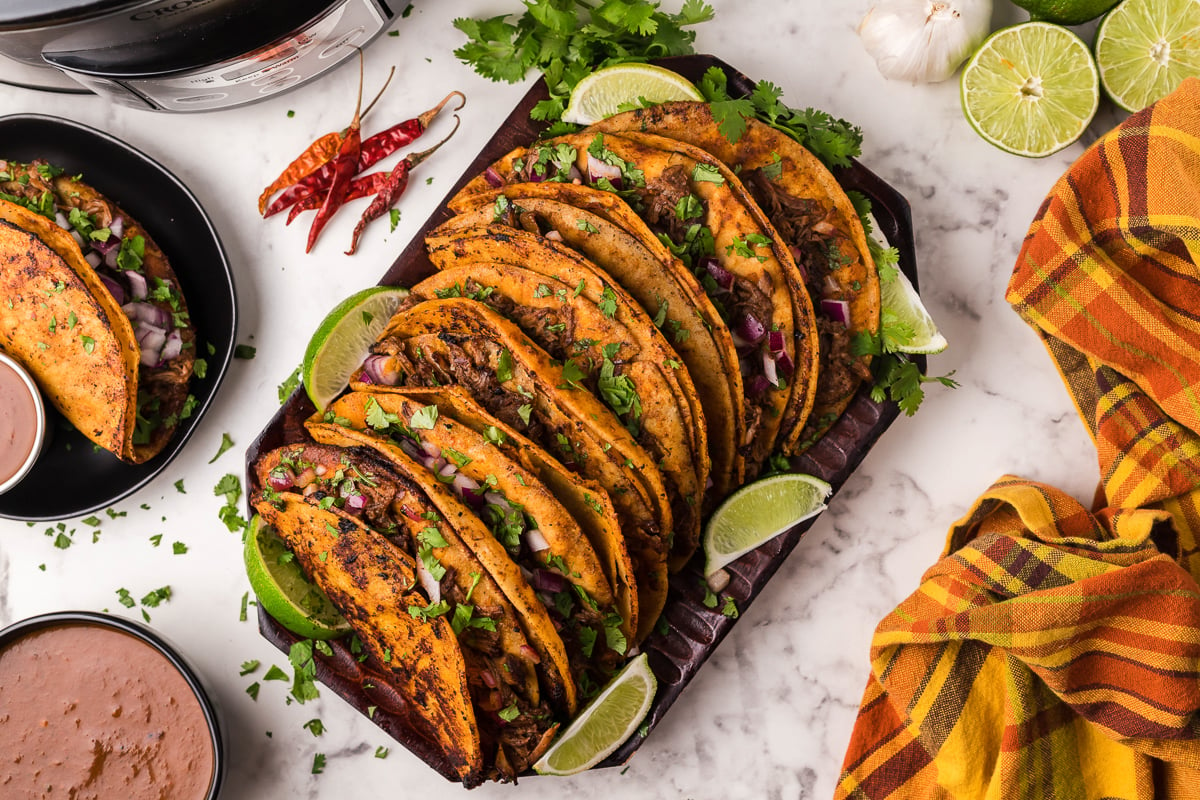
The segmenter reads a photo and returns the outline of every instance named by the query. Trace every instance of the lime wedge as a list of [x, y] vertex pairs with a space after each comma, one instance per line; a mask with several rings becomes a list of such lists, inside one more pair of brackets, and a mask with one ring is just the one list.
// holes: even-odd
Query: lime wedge
[[1137, 111], [1171, 93], [1189, 76], [1200, 76], [1200, 4], [1194, 0], [1126, 0], [1104, 19], [1097, 31], [1095, 49], [1102, 85], [1115, 104], [1128, 111]]
[[1010, 153], [1030, 157], [1045, 157], [1077, 141], [1096, 113], [1099, 103], [1099, 83], [1097, 67], [1087, 47], [1079, 37], [1063, 27], [1043, 22], [1028, 22], [1000, 30], [989, 37], [967, 63], [961, 78], [961, 102], [967, 121], [985, 140]]
[[705, 575], [706, 579], [728, 564], [799, 523], [823, 511], [832, 489], [828, 483], [811, 475], [785, 472], [748, 484], [727, 498], [710, 517], [704, 533], [704, 549], [706, 558]]
[[902, 271], [898, 271], [892, 280], [881, 283], [881, 300], [884, 313], [891, 313], [901, 322], [912, 329], [913, 335], [907, 342], [894, 344], [893, 351], [912, 354], [935, 354], [944, 351], [949, 343], [938, 330], [936, 324], [924, 306], [919, 296], [909, 280]]
[[626, 104], [640, 106], [643, 99], [649, 103], [659, 103], [671, 101], [699, 101], [704, 99], [694, 85], [681, 75], [665, 68], [647, 64], [621, 64], [597, 70], [580, 81], [573, 90], [562, 118], [565, 122], [584, 125], [589, 125], [616, 113]]
[[349, 625], [324, 593], [306, 578], [285, 544], [272, 527], [263, 522], [260, 516], [256, 515], [251, 520], [244, 548], [244, 561], [249, 580], [260, 607], [286, 628], [301, 637], [313, 639], [329, 639], [338, 637], [349, 631]]
[[346, 388], [351, 375], [362, 363], [371, 345], [382, 332], [399, 304], [409, 293], [407, 289], [399, 287], [371, 287], [349, 297], [333, 309], [320, 324], [310, 339], [304, 355], [302, 373], [305, 389], [318, 410], [322, 410]]
[[655, 695], [657, 681], [649, 666], [647, 654], [642, 653], [630, 661], [578, 715], [541, 758], [534, 765], [534, 771], [544, 775], [571, 775], [593, 767], [613, 752], [635, 732], [648, 711]]

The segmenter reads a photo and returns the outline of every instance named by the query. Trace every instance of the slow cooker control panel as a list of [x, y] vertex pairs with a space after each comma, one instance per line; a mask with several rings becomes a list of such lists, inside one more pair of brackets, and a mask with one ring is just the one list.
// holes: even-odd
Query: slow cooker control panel
[[166, 76], [121, 79], [120, 84], [153, 106], [168, 111], [207, 111], [251, 102], [271, 96], [332, 69], [378, 35], [388, 23], [388, 17], [370, 0], [345, 0], [301, 30], [241, 57], [199, 70]]

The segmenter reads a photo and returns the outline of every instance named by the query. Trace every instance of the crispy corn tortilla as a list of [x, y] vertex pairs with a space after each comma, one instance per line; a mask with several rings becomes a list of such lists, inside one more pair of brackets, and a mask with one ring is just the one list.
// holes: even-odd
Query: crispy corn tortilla
[[[28, 369], [48, 399], [76, 429], [97, 445], [121, 457], [128, 457], [134, 428], [138, 382], [139, 351], [130, 322], [78, 252], [69, 236], [54, 224], [17, 205], [0, 200], [0, 296], [0, 348]], [[64, 235], [71, 246], [61, 243]]]
[[[733, 144], [720, 133], [708, 104], [682, 102], [665, 104], [615, 115], [588, 129], [609, 132], [635, 131], [669, 137], [700, 147], [744, 176], [752, 170], [765, 167], [774, 185], [786, 195], [814, 205], [812, 219], [826, 247], [836, 248], [839, 265], [828, 273], [840, 289], [838, 297], [849, 301], [851, 332], [878, 332], [881, 306], [879, 279], [862, 224], [854, 205], [831, 172], [812, 153], [786, 134], [755, 119], [748, 119], [745, 133]], [[793, 429], [784, 443], [785, 451], [794, 452], [808, 444], [834, 421], [851, 401], [860, 380], [830, 391], [825, 391], [826, 353], [822, 353], [816, 402], [806, 429]], [[745, 185], [766, 219], [780, 232], [790, 226], [779, 224], [778, 205], [752, 182]], [[859, 356], [862, 367], [855, 371], [864, 376], [871, 356]]]
[[660, 467], [671, 504], [675, 533], [671, 565], [679, 569], [691, 556], [699, 540], [701, 507], [710, 464], [706, 448], [701, 448], [703, 422], [694, 418], [689, 400], [696, 394], [685, 366], [642, 309], [621, 288], [579, 256], [554, 243], [520, 230], [469, 229], [426, 239], [432, 260], [443, 270], [412, 288], [416, 297], [445, 296], [469, 285], [485, 287], [488, 296], [480, 302], [504, 308], [524, 332], [556, 360], [575, 366], [583, 377], [569, 388], [587, 389], [598, 379], [607, 356], [632, 383], [639, 399], [638, 412], [623, 419]]
[[381, 453], [407, 477], [419, 485], [436, 510], [488, 574], [494, 578], [502, 593], [515, 610], [517, 618], [530, 644], [539, 656], [544, 688], [551, 701], [561, 705], [569, 715], [577, 709], [577, 688], [571, 675], [566, 650], [546, 611], [502, 545], [480, 519], [431, 474], [388, 440], [333, 424], [308, 422], [306, 427], [310, 435], [319, 442], [338, 446], [359, 445], [372, 447]]
[[[734, 276], [744, 292], [756, 292], [769, 307], [768, 318], [759, 320], [767, 329], [782, 334], [783, 352], [796, 370], [786, 386], [768, 387], [760, 396], [744, 387], [746, 426], [739, 450], [745, 462], [745, 477], [756, 477], [771, 452], [785, 420], [790, 426], [799, 426], [812, 403], [817, 353], [811, 302], [805, 311], [806, 293], [798, 297], [792, 286], [798, 280], [780, 259], [770, 229], [759, 222], [732, 172], [697, 148], [663, 138], [663, 147], [653, 147], [628, 137], [609, 134], [573, 134], [512, 151], [490, 167], [487, 175], [472, 179], [451, 202], [452, 208], [467, 205], [470, 197], [493, 190], [488, 178], [498, 174], [505, 183], [524, 180], [517, 166], [543, 163], [538, 154], [556, 153], [550, 162], [560, 175], [565, 156], [574, 155], [574, 167], [586, 176], [590, 149], [599, 143], [605, 157], [618, 159], [639, 172], [644, 185], [658, 190], [682, 169], [690, 192], [702, 202], [700, 221], [711, 231], [715, 246], [713, 254], [722, 268]], [[698, 174], [697, 164], [704, 164], [719, 172], [721, 181], [705, 179]], [[742, 360], [753, 368], [757, 349]], [[796, 310], [802, 311], [798, 325]]]
[[[461, 384], [483, 407], [560, 458], [564, 465], [605, 488], [616, 508], [635, 570], [639, 607], [639, 627], [653, 624], [666, 602], [666, 533], [672, 529], [671, 510], [660, 472], [650, 455], [634, 440], [607, 408], [589, 393], [558, 388], [566, 383], [561, 370], [544, 351], [529, 342], [517, 327], [477, 302], [459, 298], [424, 302], [394, 316], [372, 350], [389, 357], [389, 371], [400, 373], [402, 386]], [[358, 373], [351, 380], [362, 382]]]
[[545, 450], [505, 423], [489, 413], [466, 393], [461, 386], [452, 385], [430, 388], [378, 386], [355, 383], [350, 387], [356, 391], [371, 391], [384, 409], [389, 408], [385, 399], [388, 395], [398, 395], [423, 405], [437, 404], [440, 415], [451, 417], [487, 438], [500, 451], [536, 475], [570, 514], [587, 537], [599, 560], [605, 576], [613, 590], [615, 606], [624, 621], [623, 632], [630, 640], [640, 643], [649, 630], [642, 632], [639, 626], [638, 596], [632, 562], [612, 502], [604, 488], [597, 483], [573, 474]]
[[[524, 228], [527, 214], [533, 217], [532, 223], [557, 232], [564, 244], [595, 263], [618, 283], [653, 319], [685, 365], [694, 390], [693, 416], [699, 423], [695, 449], [708, 453], [713, 491], [706, 496], [712, 501], [729, 493], [742, 479], [735, 471], [736, 443], [745, 418], [740, 408], [744, 400], [736, 354], [730, 332], [696, 279], [616, 194], [573, 184], [545, 182], [513, 184], [472, 198], [458, 209], [458, 215], [440, 226], [439, 231], [460, 230], [496, 223], [499, 197], [505, 197], [508, 206], [499, 216]], [[710, 425], [707, 420], [728, 420], [734, 424]]]
[[[371, 656], [388, 670], [393, 685], [406, 700], [409, 712], [421, 722], [421, 734], [437, 745], [447, 762], [467, 787], [479, 784], [485, 778], [479, 732], [469, 694], [463, 657], [451, 627], [444, 618], [416, 619], [407, 612], [407, 606], [426, 602], [410, 589], [415, 584], [414, 565], [402, 551], [358, 522], [330, 510], [322, 510], [304, 501], [298, 494], [282, 495], [280, 507], [260, 499], [254, 503], [257, 511], [275, 529], [295, 555], [302, 568], [342, 612]], [[332, 523], [338, 534], [330, 533], [325, 524]]]

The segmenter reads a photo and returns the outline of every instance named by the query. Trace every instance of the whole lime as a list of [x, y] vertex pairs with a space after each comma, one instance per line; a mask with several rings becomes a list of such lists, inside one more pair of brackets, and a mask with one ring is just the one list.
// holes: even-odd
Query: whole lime
[[1097, 18], [1117, 4], [1121, 0], [1013, 0], [1014, 4], [1029, 12], [1032, 20], [1065, 25], [1077, 25]]

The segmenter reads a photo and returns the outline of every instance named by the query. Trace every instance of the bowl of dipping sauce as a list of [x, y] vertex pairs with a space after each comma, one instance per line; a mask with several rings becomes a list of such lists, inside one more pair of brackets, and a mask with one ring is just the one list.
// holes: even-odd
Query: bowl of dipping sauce
[[75, 611], [53, 613], [26, 619], [0, 631], [0, 796], [138, 800], [216, 800], [224, 775], [224, 745], [220, 719], [196, 674], [167, 642], [146, 626], [112, 615]]
[[45, 404], [33, 379], [21, 364], [6, 354], [0, 351], [0, 495], [18, 485], [33, 466], [43, 449], [47, 435], [47, 416]]

